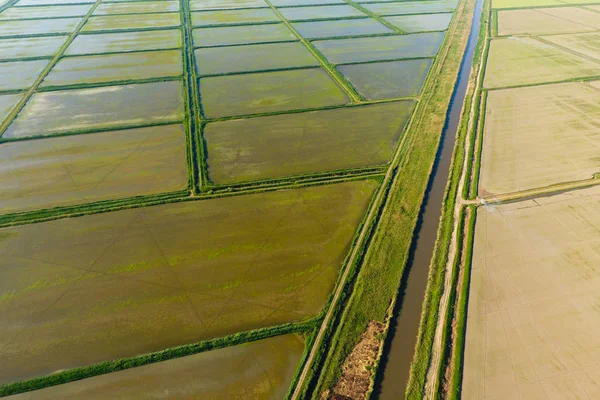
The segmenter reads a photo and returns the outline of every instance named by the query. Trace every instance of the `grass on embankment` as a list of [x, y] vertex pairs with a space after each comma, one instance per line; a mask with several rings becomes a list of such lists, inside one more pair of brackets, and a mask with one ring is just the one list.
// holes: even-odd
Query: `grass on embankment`
[[463, 4], [463, 11], [457, 10], [457, 14], [447, 35], [424, 88], [423, 97], [412, 122], [400, 165], [389, 194], [388, 200], [372, 242], [358, 276], [353, 293], [333, 340], [328, 358], [325, 362], [323, 372], [314, 395], [318, 396], [321, 391], [334, 385], [340, 374], [339, 367], [350, 352], [371, 320], [383, 321], [390, 304], [397, 294], [422, 202], [438, 148], [449, 105], [469, 33], [474, 0], [466, 0]]
[[[462, 242], [463, 220], [455, 221], [455, 208], [466, 155], [465, 142], [469, 133], [473, 139], [477, 132], [477, 123], [471, 124], [471, 118], [478, 119], [479, 91], [478, 79], [481, 61], [485, 44], [485, 34], [487, 27], [486, 12], [484, 7], [478, 41], [473, 56], [473, 66], [469, 80], [469, 85], [462, 111], [462, 115], [455, 144], [449, 179], [446, 189], [436, 244], [433, 255], [419, 330], [415, 354], [411, 368], [407, 396], [413, 398], [419, 398], [424, 391], [427, 373], [431, 362], [433, 341], [438, 323], [440, 302], [444, 293], [445, 275], [455, 224], [458, 232], [457, 241], [458, 252], [456, 255], [450, 291], [450, 303], [445, 316], [446, 325], [451, 324], [454, 299], [454, 290], [458, 277], [458, 271], [461, 254]], [[451, 339], [449, 329], [443, 328], [441, 343], [442, 355], [438, 367], [434, 393], [439, 398], [441, 381], [446, 364], [445, 352]], [[473, 158], [469, 156], [467, 160], [467, 177], [470, 170]], [[474, 143], [471, 139], [469, 150], [472, 151]], [[468, 187], [468, 179], [463, 184]]]

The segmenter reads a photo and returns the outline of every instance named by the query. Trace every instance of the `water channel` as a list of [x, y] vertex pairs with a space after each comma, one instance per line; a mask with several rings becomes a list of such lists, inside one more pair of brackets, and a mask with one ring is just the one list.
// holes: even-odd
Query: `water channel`
[[452, 154], [472, 66], [473, 58], [479, 34], [483, 0], [477, 0], [475, 7], [470, 34], [459, 72], [458, 78], [449, 107], [438, 153], [421, 210], [410, 253], [406, 272], [399, 291], [397, 305], [391, 322], [389, 334], [372, 398], [383, 400], [396, 400], [404, 398], [411, 362], [413, 358], [423, 303], [425, 294], [430, 263], [434, 249], [446, 184], [449, 176]]

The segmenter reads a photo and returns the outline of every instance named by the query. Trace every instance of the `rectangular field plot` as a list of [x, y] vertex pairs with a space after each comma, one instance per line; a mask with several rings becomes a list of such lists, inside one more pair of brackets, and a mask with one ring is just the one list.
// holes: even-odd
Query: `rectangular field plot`
[[190, 10], [207, 10], [226, 9], [249, 8], [254, 8], [269, 7], [263, 0], [190, 0]]
[[530, 7], [553, 6], [564, 6], [566, 2], [561, 0], [492, 0], [492, 8], [525, 8]]
[[389, 98], [409, 97], [417, 95], [420, 91], [431, 65], [432, 59], [421, 59], [417, 60], [406, 60], [346, 65], [336, 67], [348, 80], [356, 89], [359, 93], [369, 100], [377, 100]]
[[283, 24], [270, 24], [266, 25], [255, 25], [193, 29], [193, 43], [197, 47], [245, 44], [278, 42], [293, 41], [297, 40], [296, 36]]
[[243, 399], [284, 399], [304, 350], [304, 340], [298, 335], [290, 334], [211, 351], [90, 378], [62, 385], [10, 397], [10, 400], [70, 400], [128, 399], [151, 400], [171, 398], [182, 399], [205, 399], [220, 400]]
[[167, 50], [165, 51], [152, 51], [133, 53], [72, 57], [63, 58], [54, 66], [49, 74], [43, 81], [41, 86], [55, 86], [133, 80], [152, 78], [182, 76], [182, 56], [180, 50]]
[[413, 107], [413, 101], [401, 102], [282, 115], [209, 123], [203, 132], [208, 149], [209, 176], [214, 183], [225, 184], [295, 175], [380, 165], [388, 162], [408, 120]]
[[23, 94], [8, 94], [6, 95], [0, 95], [0, 125], [23, 96]]
[[349, 100], [345, 94], [334, 82], [322, 68], [310, 68], [312, 69], [283, 71], [200, 78], [200, 90], [205, 117], [211, 118], [303, 109], [346, 104]]
[[166, 125], [161, 126], [70, 136], [38, 140], [0, 144], [0, 185], [4, 188], [0, 193], [0, 208], [5, 212], [21, 211], [84, 203], [95, 201], [182, 190], [187, 187], [186, 139], [183, 125]]
[[114, 52], [128, 52], [158, 49], [168, 49], [181, 47], [182, 41], [181, 32], [174, 29], [172, 30], [146, 31], [136, 32], [127, 32], [96, 34], [78, 35], [72, 43], [66, 50], [65, 55], [77, 55]]
[[551, 185], [563, 182], [591, 178], [594, 173], [600, 172], [600, 160], [597, 155], [600, 144], [600, 92], [579, 83], [567, 83], [534, 87], [491, 91], [488, 95], [482, 154], [480, 195], [507, 193]]
[[49, 36], [47, 37], [15, 38], [13, 39], [0, 39], [0, 59], [4, 60], [9, 59], [15, 59], [37, 57], [51, 57], [57, 52], [66, 40], [66, 36]]
[[99, 5], [92, 15], [130, 14], [147, 13], [154, 13], [175, 12], [179, 11], [179, 1], [166, 1], [151, 1], [133, 2], [111, 3], [104, 3]]
[[304, 6], [313, 5], [317, 6], [321, 5], [340, 4], [347, 4], [342, 0], [271, 0], [272, 4], [277, 7], [296, 6]]
[[363, 4], [363, 7], [379, 15], [394, 15], [415, 14], [438, 13], [444, 13], [453, 12], [455, 7], [455, 3], [446, 1], [417, 1], [413, 2], [402, 2], [374, 4]]
[[48, 64], [48, 60], [36, 60], [34, 61], [19, 61], [0, 63], [0, 84], [0, 90], [13, 90], [29, 88], [35, 81], [40, 73]]
[[0, 23], [0, 38], [5, 37], [12, 37], [34, 35], [58, 34], [63, 33], [71, 33], [77, 26], [81, 19], [82, 18], [54, 18], [52, 19], [39, 20], [34, 23], [30, 21], [24, 20], [13, 20]]
[[[593, 33], [587, 33], [564, 35], [556, 35], [545, 37], [544, 39], [564, 47], [581, 54], [600, 60], [600, 32], [595, 32]], [[600, 75], [600, 70], [597, 74]]]
[[[461, 399], [467, 400], [518, 399], [595, 399], [600, 390], [600, 313], [598, 309], [600, 278], [598, 267], [600, 263], [600, 189], [596, 187], [517, 203], [478, 208], [467, 321], [464, 370]], [[596, 393], [589, 397], [585, 393]]]
[[172, 27], [176, 27], [180, 25], [180, 17], [179, 13], [159, 13], [155, 14], [131, 15], [120, 15], [100, 16], [90, 17], [81, 32], [98, 31], [104, 31], [136, 29], [154, 29]]
[[595, 76], [600, 73], [600, 64], [572, 54], [555, 47], [532, 38], [520, 37], [516, 38], [499, 38], [491, 41], [484, 82], [485, 88], [493, 88], [560, 81], [568, 79]]
[[440, 13], [438, 14], [408, 15], [386, 17], [385, 19], [405, 32], [409, 33], [431, 31], [443, 31], [447, 29], [452, 18], [453, 13]]
[[76, 5], [81, 4], [95, 3], [95, 0], [19, 0], [16, 4], [16, 6], [45, 6], [64, 5], [68, 5], [72, 4]]
[[366, 17], [366, 15], [357, 9], [349, 5], [332, 5], [330, 6], [304, 7], [298, 7], [280, 8], [279, 11], [285, 18], [291, 21], [315, 20], [320, 19], [345, 18], [352, 17]]
[[163, 82], [116, 86], [37, 93], [33, 95], [19, 115], [4, 133], [3, 138], [16, 138], [34, 136], [45, 136], [53, 134], [77, 131], [100, 130], [171, 121], [176, 122], [182, 120], [184, 116], [183, 93], [182, 81]]
[[324, 21], [306, 22], [293, 23], [292, 25], [301, 36], [308, 39], [353, 36], [361, 36], [365, 35], [394, 33], [393, 30], [373, 19], [369, 18], [363, 19], [339, 20]]
[[437, 52], [443, 38], [444, 32], [432, 32], [407, 35], [379, 37], [374, 37], [315, 41], [314, 44], [325, 56], [331, 63], [336, 64], [371, 61], [390, 60], [404, 58], [433, 57]]
[[571, 21], [579, 23], [586, 26], [592, 27], [596, 29], [600, 29], [600, 19], [597, 13], [578, 7], [562, 7], [558, 8], [549, 8], [542, 10], [547, 14], [561, 18]]
[[0, 21], [18, 19], [36, 19], [62, 17], [82, 17], [86, 15], [93, 5], [90, 4], [88, 5], [43, 6], [39, 7], [11, 7], [0, 13]]
[[288, 43], [260, 44], [256, 45], [234, 46], [206, 48], [195, 49], [195, 54], [198, 72], [200, 76], [238, 72], [262, 71], [298, 67], [316, 66], [320, 64], [300, 42], [290, 42]]
[[570, 20], [562, 17], [549, 14], [546, 9], [520, 9], [518, 10], [504, 10], [498, 12], [498, 35], [509, 35], [530, 34], [534, 35], [572, 33], [593, 31], [595, 29], [591, 26], [582, 24], [577, 21]]
[[191, 15], [192, 25], [200, 27], [203, 26], [232, 25], [254, 23], [276, 22], [280, 21], [277, 15], [270, 9], [245, 9], [241, 10], [228, 10], [212, 11], [192, 12]]
[[0, 357], [8, 362], [0, 363], [0, 383], [47, 374], [57, 370], [136, 355], [256, 328], [302, 320], [319, 312], [333, 288], [343, 261], [378, 183], [371, 180], [200, 201], [191, 201], [71, 218], [0, 230], [0, 315], [3, 325], [0, 335]]

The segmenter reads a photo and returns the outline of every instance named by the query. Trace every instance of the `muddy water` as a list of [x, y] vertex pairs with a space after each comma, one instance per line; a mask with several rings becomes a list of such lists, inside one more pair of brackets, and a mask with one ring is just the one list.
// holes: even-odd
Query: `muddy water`
[[411, 246], [411, 251], [406, 273], [399, 292], [397, 305], [392, 322], [373, 396], [376, 399], [396, 399], [404, 398], [410, 365], [413, 358], [423, 301], [426, 288], [429, 267], [435, 243], [445, 188], [448, 179], [453, 148], [472, 65], [473, 55], [477, 42], [483, 0], [477, 0], [470, 36], [448, 113], [437, 158], [421, 211], [415, 237]]

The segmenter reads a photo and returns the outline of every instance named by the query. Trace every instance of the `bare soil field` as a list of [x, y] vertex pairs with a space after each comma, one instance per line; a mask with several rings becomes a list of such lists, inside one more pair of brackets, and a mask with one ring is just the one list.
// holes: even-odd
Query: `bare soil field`
[[547, 34], [557, 34], [587, 32], [593, 31], [597, 28], [585, 24], [580, 21], [551, 14], [546, 7], [542, 9], [530, 9], [502, 10], [498, 12], [498, 35], [504, 36], [509, 35], [530, 34], [534, 35]]
[[587, 189], [493, 207], [483, 207], [479, 209], [476, 228], [468, 313], [462, 400], [500, 399], [596, 399], [600, 394], [600, 313], [598, 308], [600, 277], [600, 187]]
[[291, 334], [184, 357], [86, 379], [41, 390], [7, 397], [11, 400], [87, 400], [120, 399], [161, 400], [173, 399], [184, 400], [210, 399], [215, 400], [247, 399], [266, 400], [278, 400], [283, 399], [304, 349], [304, 343], [301, 337]]
[[582, 78], [590, 76], [597, 76], [600, 72], [600, 63], [594, 62], [567, 52], [558, 48], [535, 39], [527, 37], [512, 37], [508, 38], [498, 38], [491, 41], [488, 61], [486, 67], [484, 88], [497, 88], [510, 86], [527, 85], [561, 81], [576, 78]]
[[594, 173], [600, 172], [600, 139], [597, 121], [600, 121], [600, 92], [580, 83], [561, 84], [489, 91], [488, 96], [483, 141], [479, 195], [483, 196], [507, 193], [547, 186], [558, 183], [591, 178]]
[[544, 37], [544, 39], [582, 54], [600, 61], [600, 32], [591, 32], [593, 33], [588, 33], [564, 35], [556, 35]]

